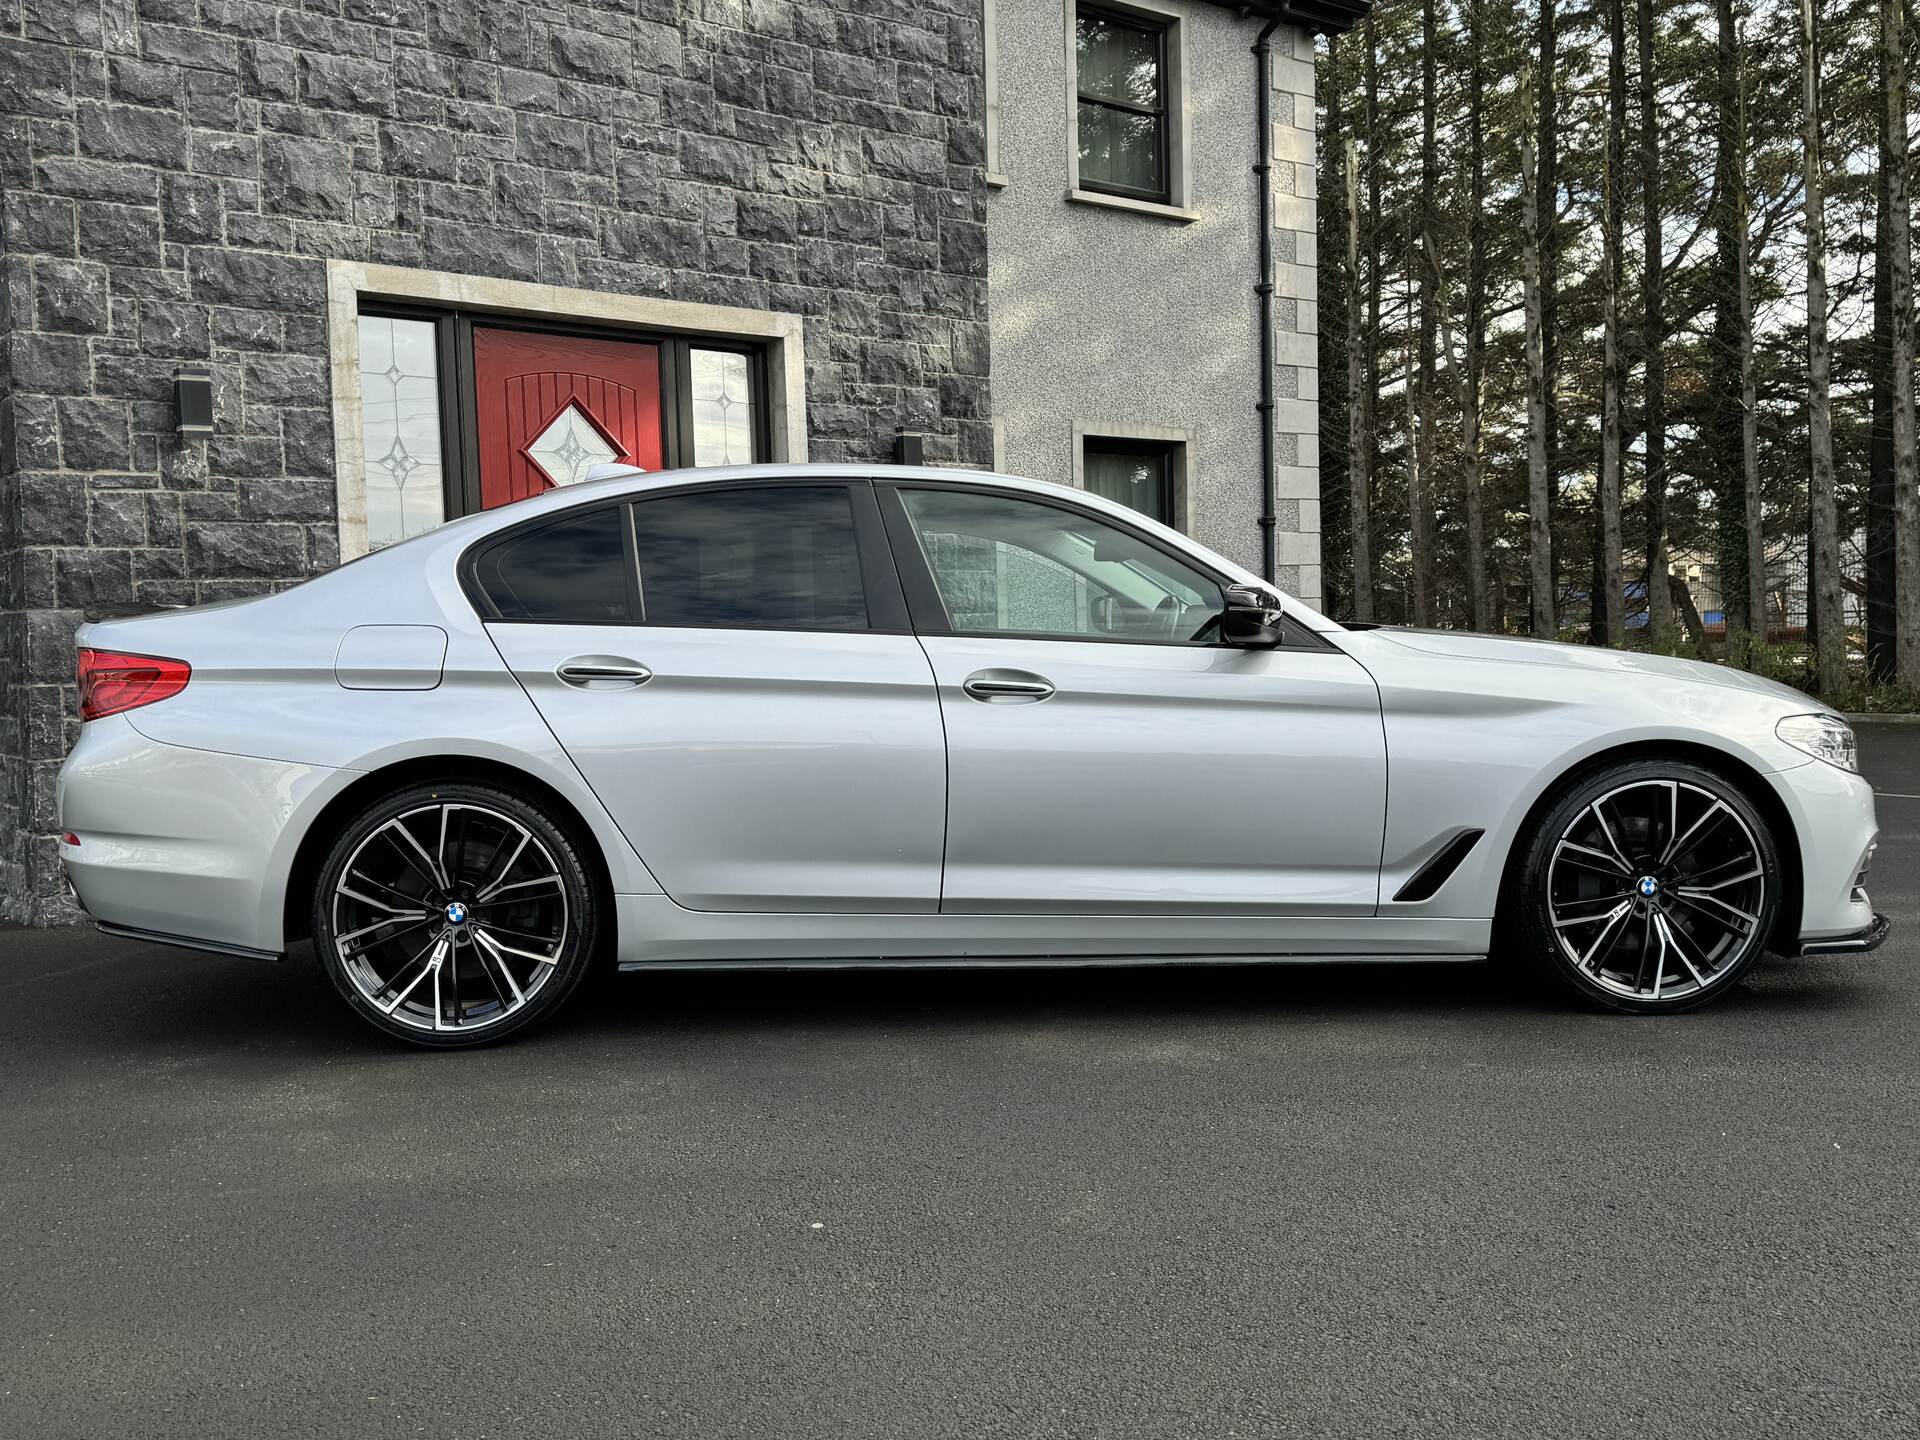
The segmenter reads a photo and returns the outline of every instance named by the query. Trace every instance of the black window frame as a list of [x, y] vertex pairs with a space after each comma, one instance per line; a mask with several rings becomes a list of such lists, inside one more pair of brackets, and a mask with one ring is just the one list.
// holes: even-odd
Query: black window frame
[[[600, 498], [529, 518], [476, 540], [462, 555], [457, 569], [463, 591], [484, 624], [599, 626], [636, 629], [696, 629], [738, 634], [797, 633], [832, 635], [867, 634], [911, 635], [914, 631], [909, 607], [872, 481], [826, 475], [695, 481]], [[869, 624], [856, 629], [801, 626], [679, 625], [657, 627], [646, 622], [635, 536], [636, 512], [650, 501], [699, 493], [801, 489], [840, 489], [847, 492]], [[619, 510], [628, 603], [624, 620], [523, 619], [502, 616], [479, 580], [479, 564], [489, 550], [521, 535], [599, 510]]]
[[[1079, 132], [1078, 105], [1091, 104], [1120, 113], [1150, 116], [1157, 121], [1157, 157], [1161, 186], [1150, 189], [1088, 179], [1083, 170], [1077, 144], [1074, 159], [1076, 187], [1082, 190], [1164, 205], [1172, 205], [1173, 181], [1171, 164], [1170, 57], [1171, 21], [1161, 21], [1095, 4], [1076, 4], [1074, 12], [1075, 36], [1075, 134]], [[1078, 30], [1082, 17], [1091, 17], [1153, 37], [1155, 41], [1159, 105], [1154, 107], [1087, 93], [1081, 86], [1078, 53]]]
[[[900, 492], [911, 490], [981, 494], [1047, 506], [1120, 531], [1161, 555], [1203, 575], [1223, 589], [1248, 582], [1171, 546], [1142, 527], [1125, 520], [1057, 498], [1009, 486], [914, 480], [875, 482], [875, 491], [913, 628], [920, 635], [1193, 649], [1245, 649], [1216, 639], [1201, 642], [1050, 632], [963, 629], [955, 628]], [[1283, 610], [1284, 648], [1334, 651], [1336, 647]]]
[[767, 344], [751, 340], [576, 322], [557, 317], [494, 314], [486, 310], [415, 304], [367, 296], [359, 303], [358, 316], [426, 321], [434, 324], [442, 437], [443, 508], [446, 521], [481, 512], [477, 399], [472, 331], [479, 328], [651, 344], [659, 347], [663, 469], [694, 468], [691, 374], [691, 351], [698, 349], [742, 354], [748, 357], [754, 416], [752, 463], [764, 463], [772, 457], [771, 400]]
[[1081, 436], [1080, 468], [1082, 487], [1090, 493], [1096, 493], [1086, 484], [1089, 456], [1095, 453], [1122, 455], [1146, 455], [1156, 457], [1161, 463], [1167, 514], [1147, 516], [1168, 528], [1179, 530], [1180, 492], [1180, 464], [1185, 448], [1184, 441], [1126, 437], [1115, 437], [1086, 433]]

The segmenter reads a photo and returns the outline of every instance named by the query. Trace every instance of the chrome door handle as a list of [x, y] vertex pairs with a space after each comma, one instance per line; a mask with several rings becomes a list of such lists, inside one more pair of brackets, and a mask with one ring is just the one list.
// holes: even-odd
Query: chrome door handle
[[565, 683], [580, 688], [589, 688], [598, 685], [610, 688], [638, 686], [651, 679], [654, 673], [646, 666], [620, 657], [588, 656], [569, 659], [558, 666], [555, 673]]
[[1035, 702], [1044, 700], [1055, 693], [1055, 687], [1043, 678], [1023, 672], [997, 671], [981, 671], [963, 681], [962, 690], [972, 698], [986, 702], [1003, 701]]

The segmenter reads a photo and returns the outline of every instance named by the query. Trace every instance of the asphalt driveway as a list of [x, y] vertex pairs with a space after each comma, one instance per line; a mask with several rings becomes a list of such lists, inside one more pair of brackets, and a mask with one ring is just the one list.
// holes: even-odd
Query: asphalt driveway
[[489, 1051], [435, 1055], [397, 1048], [348, 1015], [309, 960], [277, 967], [149, 948], [81, 932], [0, 932], [0, 1436], [878, 1436], [1907, 1435], [1920, 1433], [1920, 975], [1920, 725], [1862, 732], [1884, 830], [1872, 891], [1898, 927], [1879, 957], [1772, 963], [1709, 1012], [1650, 1023], [1570, 1010], [1483, 967], [646, 977], [608, 980], [532, 1040]]

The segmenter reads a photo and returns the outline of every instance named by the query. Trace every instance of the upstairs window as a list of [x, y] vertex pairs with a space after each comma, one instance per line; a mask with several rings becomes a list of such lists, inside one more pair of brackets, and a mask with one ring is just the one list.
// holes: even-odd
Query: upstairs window
[[1169, 442], [1088, 437], [1083, 444], [1083, 485], [1091, 493], [1122, 503], [1167, 526], [1176, 525], [1175, 496], [1176, 446]]
[[1168, 127], [1168, 27], [1141, 18], [1084, 5], [1077, 12], [1075, 46], [1077, 81], [1078, 176], [1080, 189], [1165, 204], [1170, 202]]

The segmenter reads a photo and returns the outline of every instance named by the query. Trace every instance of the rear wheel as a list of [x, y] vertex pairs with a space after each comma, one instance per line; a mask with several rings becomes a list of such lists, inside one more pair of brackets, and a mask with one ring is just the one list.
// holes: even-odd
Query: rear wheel
[[323, 866], [314, 901], [313, 931], [317, 952], [336, 987], [358, 1013], [386, 1033], [429, 1047], [460, 1047], [499, 1040], [545, 1018], [567, 998], [585, 973], [599, 923], [599, 905], [575, 841], [541, 805], [494, 786], [455, 782], [414, 787], [374, 803], [344, 829]]
[[1651, 760], [1613, 765], [1576, 778], [1523, 839], [1523, 859], [1509, 903], [1520, 941], [1534, 960], [1587, 1000], [1607, 1008], [1638, 1013], [1664, 1013], [1692, 1009], [1722, 995], [1758, 960], [1775, 923], [1782, 886], [1778, 851], [1765, 822], [1741, 791], [1717, 773], [1684, 761]]

